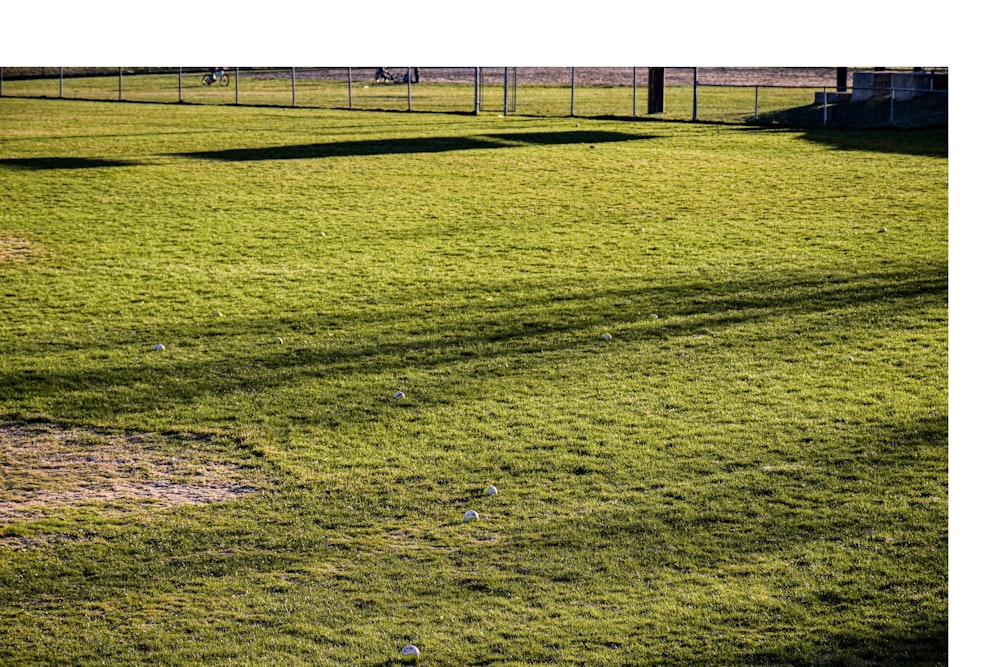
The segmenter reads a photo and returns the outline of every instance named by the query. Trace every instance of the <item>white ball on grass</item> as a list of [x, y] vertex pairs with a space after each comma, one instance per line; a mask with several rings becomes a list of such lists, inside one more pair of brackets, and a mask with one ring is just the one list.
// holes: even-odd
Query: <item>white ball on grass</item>
[[479, 516], [477, 512], [473, 510], [469, 510], [465, 512], [464, 517], [464, 521], [478, 520]]
[[157, 344], [154, 348], [154, 351], [163, 351], [165, 348], [165, 346], [161, 344]]
[[405, 396], [404, 392], [400, 391], [397, 391], [393, 396], [393, 398], [398, 400], [404, 398]]
[[486, 494], [489, 495], [496, 495], [498, 492], [497, 488], [493, 485], [489, 485], [486, 490]]
[[404, 646], [401, 652], [403, 662], [408, 663], [416, 663], [420, 653], [419, 649], [415, 645], [409, 644]]

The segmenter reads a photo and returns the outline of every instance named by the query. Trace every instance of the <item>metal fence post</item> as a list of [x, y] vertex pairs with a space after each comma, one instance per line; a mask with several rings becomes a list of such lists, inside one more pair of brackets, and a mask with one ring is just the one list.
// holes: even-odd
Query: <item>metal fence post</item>
[[509, 112], [509, 68], [504, 66], [503, 82], [504, 80], [503, 105], [503, 115], [507, 116]]
[[412, 68], [407, 66], [406, 71], [407, 95], [407, 101], [408, 105], [407, 110], [412, 112]]
[[632, 101], [632, 115], [633, 119], [637, 118], [637, 68], [633, 66], [632, 71], [632, 86], [633, 90]]
[[759, 120], [759, 86], [755, 84], [755, 89], [754, 120]]
[[823, 128], [827, 127], [828, 119], [828, 107], [827, 88], [828, 87], [824, 86], [823, 91], [823, 116], [822, 114], [823, 122]]
[[570, 112], [571, 117], [575, 116], [575, 67], [571, 67], [571, 89]]
[[348, 74], [348, 91], [349, 105], [349, 109], [353, 109], [353, 102], [352, 79], [352, 68], [348, 66], [347, 70]]
[[515, 66], [512, 73], [511, 94], [511, 113], [517, 113], [517, 69]]
[[178, 103], [182, 102], [182, 72], [183, 68], [179, 66], [178, 71]]
[[693, 86], [692, 117], [692, 121], [697, 121], [697, 111], [698, 101], [697, 96], [698, 90], [697, 67], [693, 67]]
[[123, 95], [123, 68], [119, 66], [118, 71], [118, 101], [122, 101]]
[[296, 105], [296, 84], [295, 67], [291, 67], [291, 81], [292, 101], [291, 106], [294, 108]]
[[239, 67], [237, 66], [234, 70], [234, 74], [235, 82], [234, 80], [235, 88], [235, 105], [239, 106]]
[[59, 71], [59, 98], [62, 99], [63, 97], [63, 74], [64, 68], [60, 66]]
[[480, 67], [474, 67], [474, 114], [478, 115], [480, 112], [480, 71]]

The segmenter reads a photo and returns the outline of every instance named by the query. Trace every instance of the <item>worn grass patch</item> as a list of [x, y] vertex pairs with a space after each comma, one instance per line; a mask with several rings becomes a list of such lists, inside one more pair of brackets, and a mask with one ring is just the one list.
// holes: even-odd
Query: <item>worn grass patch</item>
[[52, 517], [69, 508], [92, 507], [109, 514], [119, 514], [148, 508], [219, 502], [252, 493], [264, 483], [259, 472], [232, 460], [210, 438], [186, 434], [125, 433], [87, 428], [34, 423], [0, 425], [0, 468], [3, 472], [3, 482], [0, 488], [0, 530], [14, 522]]
[[28, 260], [29, 258], [41, 255], [43, 252], [42, 248], [26, 239], [17, 236], [0, 230], [0, 263], [11, 262], [23, 262]]

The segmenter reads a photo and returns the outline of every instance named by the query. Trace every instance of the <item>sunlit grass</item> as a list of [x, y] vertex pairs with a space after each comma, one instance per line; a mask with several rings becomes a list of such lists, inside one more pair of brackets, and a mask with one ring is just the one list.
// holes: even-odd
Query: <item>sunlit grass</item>
[[[127, 520], [88, 509], [53, 507], [48, 517], [7, 522], [0, 554], [0, 662], [12, 664], [393, 664], [404, 643], [419, 644], [427, 664], [778, 665], [834, 664], [931, 665], [947, 663], [948, 181], [946, 132], [804, 133], [703, 125], [549, 118], [377, 113], [203, 105], [146, 105], [4, 99], [0, 101], [0, 233], [19, 258], [0, 262], [0, 417], [123, 431], [207, 434], [229, 459], [271, 479], [256, 495], [203, 507], [155, 508]], [[478, 523], [461, 520], [466, 508], [480, 512]]]

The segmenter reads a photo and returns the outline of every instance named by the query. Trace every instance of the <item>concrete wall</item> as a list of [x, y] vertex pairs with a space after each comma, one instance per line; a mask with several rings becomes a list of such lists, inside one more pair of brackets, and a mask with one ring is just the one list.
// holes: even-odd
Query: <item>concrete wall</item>
[[895, 90], [895, 99], [899, 101], [908, 100], [919, 95], [928, 90], [947, 90], [947, 75], [933, 74], [925, 72], [854, 71], [852, 101], [861, 101], [869, 99], [888, 99], [891, 88]]

